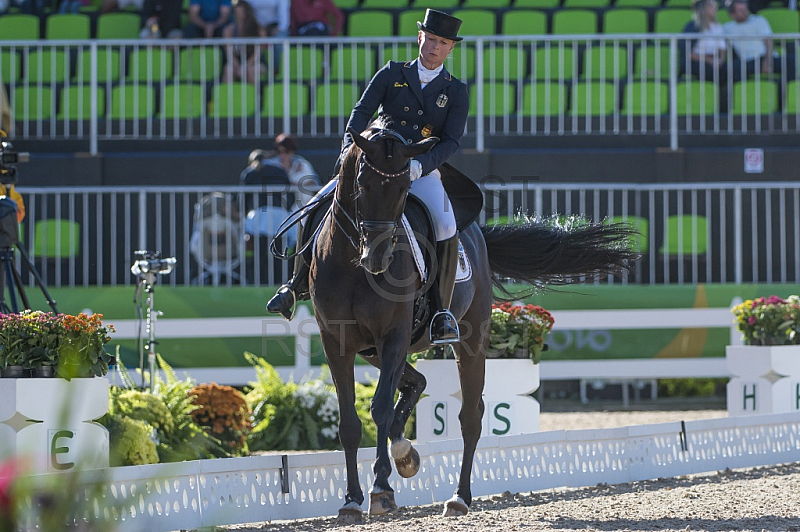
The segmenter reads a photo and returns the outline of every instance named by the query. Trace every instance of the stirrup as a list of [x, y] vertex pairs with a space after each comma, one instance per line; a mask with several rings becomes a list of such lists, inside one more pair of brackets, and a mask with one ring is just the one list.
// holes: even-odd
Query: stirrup
[[[287, 320], [290, 321], [293, 319], [296, 309], [297, 297], [294, 290], [287, 284], [281, 286], [273, 297], [267, 304], [266, 308], [269, 312], [278, 313]], [[284, 300], [287, 294], [291, 295], [292, 300], [291, 304], [287, 306]], [[277, 308], [269, 309], [274, 300], [276, 305], [280, 302], [281, 306]]]
[[[432, 345], [444, 345], [460, 342], [460, 333], [457, 320], [449, 309], [442, 309], [434, 314], [431, 320], [429, 328], [429, 338]], [[439, 317], [444, 317], [445, 321], [445, 327], [448, 326], [453, 330], [449, 332], [444, 331], [444, 336], [442, 338], [434, 339], [434, 325]]]

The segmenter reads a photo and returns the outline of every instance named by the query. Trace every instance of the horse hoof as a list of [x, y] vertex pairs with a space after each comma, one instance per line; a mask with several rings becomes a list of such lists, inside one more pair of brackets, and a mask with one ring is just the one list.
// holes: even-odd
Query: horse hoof
[[460, 516], [467, 515], [469, 511], [469, 509], [463, 499], [457, 496], [455, 496], [447, 501], [444, 508], [443, 516], [446, 517]]
[[369, 515], [382, 515], [393, 511], [397, 509], [397, 506], [394, 499], [394, 491], [382, 491], [378, 492], [370, 493]]
[[408, 478], [412, 477], [418, 473], [420, 468], [420, 455], [413, 447], [408, 440], [404, 439], [392, 444], [391, 451], [392, 456], [395, 462], [395, 466], [398, 474], [404, 478]]
[[345, 524], [355, 524], [363, 522], [363, 513], [359, 505], [354, 502], [350, 502], [339, 509], [338, 516], [339, 521]]

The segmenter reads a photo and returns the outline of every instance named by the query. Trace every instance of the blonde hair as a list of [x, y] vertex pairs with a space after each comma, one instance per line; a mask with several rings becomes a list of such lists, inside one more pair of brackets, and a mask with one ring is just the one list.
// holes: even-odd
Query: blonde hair
[[692, 4], [693, 14], [693, 19], [698, 27], [701, 29], [705, 29], [709, 27], [712, 20], [708, 20], [705, 9], [706, 5], [710, 2], [716, 2], [716, 0], [693, 0]]

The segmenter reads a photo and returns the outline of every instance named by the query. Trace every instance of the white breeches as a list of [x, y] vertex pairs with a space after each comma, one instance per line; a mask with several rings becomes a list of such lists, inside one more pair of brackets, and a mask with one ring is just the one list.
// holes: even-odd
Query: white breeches
[[[437, 241], [446, 240], [456, 235], [457, 229], [456, 222], [452, 206], [441, 182], [441, 175], [437, 169], [411, 183], [410, 193], [422, 201], [425, 205], [433, 218], [434, 228]], [[319, 197], [334, 189], [339, 180], [333, 179], [320, 189], [315, 198]]]

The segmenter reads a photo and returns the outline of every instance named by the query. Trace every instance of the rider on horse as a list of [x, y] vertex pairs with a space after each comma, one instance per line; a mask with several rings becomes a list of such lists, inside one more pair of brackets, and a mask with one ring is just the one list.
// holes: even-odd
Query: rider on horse
[[[436, 345], [457, 342], [460, 337], [457, 321], [449, 309], [455, 284], [458, 250], [458, 233], [453, 209], [442, 184], [439, 168], [459, 148], [469, 110], [469, 97], [467, 87], [444, 68], [443, 63], [457, 42], [462, 40], [457, 34], [462, 21], [443, 12], [427, 9], [424, 22], [418, 22], [419, 58], [406, 62], [389, 62], [373, 77], [350, 116], [347, 129], [364, 132], [377, 109], [393, 118], [393, 127], [409, 144], [430, 137], [438, 137], [439, 141], [429, 152], [412, 159], [410, 167], [412, 183], [410, 193], [422, 201], [432, 215], [437, 243], [438, 272], [432, 291], [437, 312], [433, 316], [430, 328], [430, 341]], [[267, 303], [267, 310], [291, 318], [295, 300], [307, 298], [309, 266], [299, 254], [295, 263], [295, 276]], [[341, 154], [346, 153], [353, 141], [351, 134], [345, 133]], [[335, 187], [335, 179], [320, 191], [320, 196]]]

